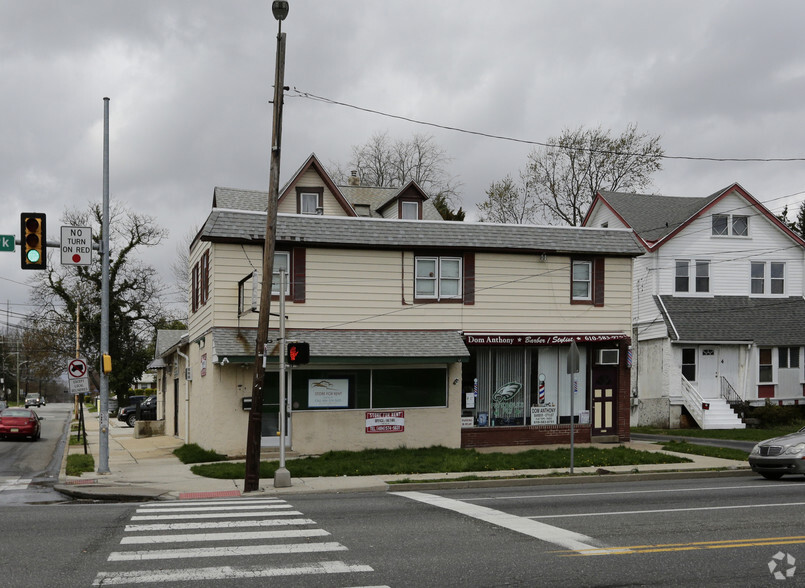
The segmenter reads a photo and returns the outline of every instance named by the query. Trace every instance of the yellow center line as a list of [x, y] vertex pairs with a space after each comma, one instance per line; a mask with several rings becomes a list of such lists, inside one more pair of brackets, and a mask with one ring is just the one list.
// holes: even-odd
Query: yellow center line
[[701, 542], [677, 543], [650, 545], [641, 545], [580, 550], [554, 552], [563, 557], [573, 557], [582, 556], [638, 554], [666, 552], [735, 548], [798, 544], [805, 543], [805, 536], [794, 536], [790, 537], [778, 537], [724, 540]]

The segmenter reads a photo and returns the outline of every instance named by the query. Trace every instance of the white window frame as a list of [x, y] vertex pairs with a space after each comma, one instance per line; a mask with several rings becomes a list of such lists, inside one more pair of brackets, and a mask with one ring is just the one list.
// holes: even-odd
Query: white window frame
[[[749, 238], [749, 230], [749, 221], [750, 217], [747, 215], [734, 215], [730, 214], [714, 213], [711, 218], [711, 236], [720, 237]], [[725, 225], [722, 231], [716, 229], [716, 220], [724, 219]], [[746, 221], [741, 232], [736, 231], [736, 222], [741, 221]]]
[[[674, 292], [683, 293], [690, 293], [690, 260], [686, 259], [675, 260], [674, 288]], [[684, 288], [680, 287], [679, 279], [684, 279]], [[682, 272], [679, 270], [684, 270], [684, 276]]]
[[[461, 257], [421, 256], [416, 256], [415, 261], [415, 274], [414, 293], [416, 299], [449, 300], [461, 299], [463, 295], [463, 261]], [[447, 262], [456, 263], [458, 268], [458, 276], [445, 277]], [[423, 293], [419, 285], [427, 282], [433, 286], [427, 290], [432, 289], [433, 293]], [[428, 272], [428, 275], [424, 275], [422, 269], [426, 262], [433, 265], [433, 272]], [[446, 292], [447, 283], [455, 284], [456, 294]]]
[[[300, 202], [300, 214], [316, 214], [319, 207], [319, 194], [314, 192], [303, 192], [299, 194]], [[310, 204], [311, 198], [313, 203], [312, 209], [310, 209]]]
[[[588, 301], [592, 300], [593, 279], [593, 262], [588, 260], [573, 260], [571, 267], [571, 299], [578, 301]], [[587, 279], [577, 277], [576, 267], [587, 266]], [[587, 288], [586, 295], [576, 294], [576, 284], [586, 284]]]
[[[759, 261], [755, 260], [750, 262], [750, 285], [749, 292], [750, 296], [786, 296], [786, 263], [778, 261]], [[774, 269], [782, 268], [782, 277], [777, 277], [772, 275]], [[756, 277], [754, 272], [755, 268], [762, 268], [762, 275]], [[760, 286], [760, 292], [753, 291], [753, 287], [758, 283]], [[775, 289], [782, 290], [774, 292]]]
[[[408, 220], [418, 220], [420, 215], [419, 213], [420, 207], [420, 203], [415, 201], [401, 201], [401, 219]], [[413, 210], [413, 216], [409, 216], [406, 214], [411, 214], [410, 211]], [[410, 212], [406, 213], [407, 209]]]
[[[279, 278], [281, 265], [284, 265], [285, 273], [285, 296], [290, 296], [290, 285], [291, 281], [290, 276], [290, 252], [284, 251], [276, 251], [274, 254], [274, 258], [272, 280], [272, 296], [279, 296]], [[280, 260], [285, 260], [281, 262]]]
[[[711, 290], [710, 283], [710, 264], [709, 260], [694, 260], [694, 291], [698, 294], [709, 294]], [[700, 289], [699, 282], [700, 279], [706, 279], [707, 287], [706, 289]], [[706, 271], [705, 275], [700, 275], [700, 268], [704, 268]]]

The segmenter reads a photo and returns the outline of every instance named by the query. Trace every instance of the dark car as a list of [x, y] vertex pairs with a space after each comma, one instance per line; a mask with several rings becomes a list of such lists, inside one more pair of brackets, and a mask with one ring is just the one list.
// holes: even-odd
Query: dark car
[[36, 393], [28, 393], [25, 398], [25, 408], [30, 408], [28, 407], [34, 406], [38, 407], [44, 404], [42, 397]]
[[748, 458], [749, 463], [753, 471], [768, 479], [778, 479], [787, 474], [805, 474], [805, 426], [797, 432], [763, 441], [755, 445]]
[[130, 427], [134, 427], [134, 423], [138, 420], [138, 409], [140, 409], [140, 420], [156, 420], [156, 396], [133, 396], [129, 398], [131, 404], [119, 410], [117, 419], [125, 423]]
[[0, 414], [0, 438], [5, 439], [11, 437], [30, 437], [32, 441], [36, 441], [40, 438], [41, 432], [40, 417], [32, 410], [24, 408], [6, 408]]

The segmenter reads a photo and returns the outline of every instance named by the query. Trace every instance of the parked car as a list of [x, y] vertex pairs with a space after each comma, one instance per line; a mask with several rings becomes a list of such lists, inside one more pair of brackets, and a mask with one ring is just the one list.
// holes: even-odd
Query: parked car
[[155, 420], [156, 416], [156, 396], [131, 396], [129, 400], [131, 404], [121, 409], [118, 413], [118, 420], [126, 423], [129, 427], [133, 427], [137, 419], [138, 408], [141, 407], [145, 411], [140, 415], [141, 420]]
[[28, 393], [25, 398], [25, 408], [29, 408], [32, 406], [38, 407], [44, 404], [42, 398], [39, 394], [35, 393]]
[[11, 437], [30, 437], [32, 441], [37, 441], [40, 437], [41, 433], [40, 418], [33, 410], [22, 408], [6, 408], [0, 414], [0, 438], [5, 439]]
[[800, 431], [783, 436], [765, 440], [755, 445], [748, 458], [749, 463], [753, 471], [768, 479], [776, 480], [787, 474], [805, 474], [805, 426]]

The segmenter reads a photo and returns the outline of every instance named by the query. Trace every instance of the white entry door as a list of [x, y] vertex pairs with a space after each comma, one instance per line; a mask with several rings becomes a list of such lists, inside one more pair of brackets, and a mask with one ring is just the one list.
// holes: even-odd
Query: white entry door
[[719, 368], [720, 360], [720, 348], [717, 346], [699, 346], [699, 361], [697, 379], [698, 388], [699, 392], [703, 398], [717, 398], [720, 394], [720, 372]]

